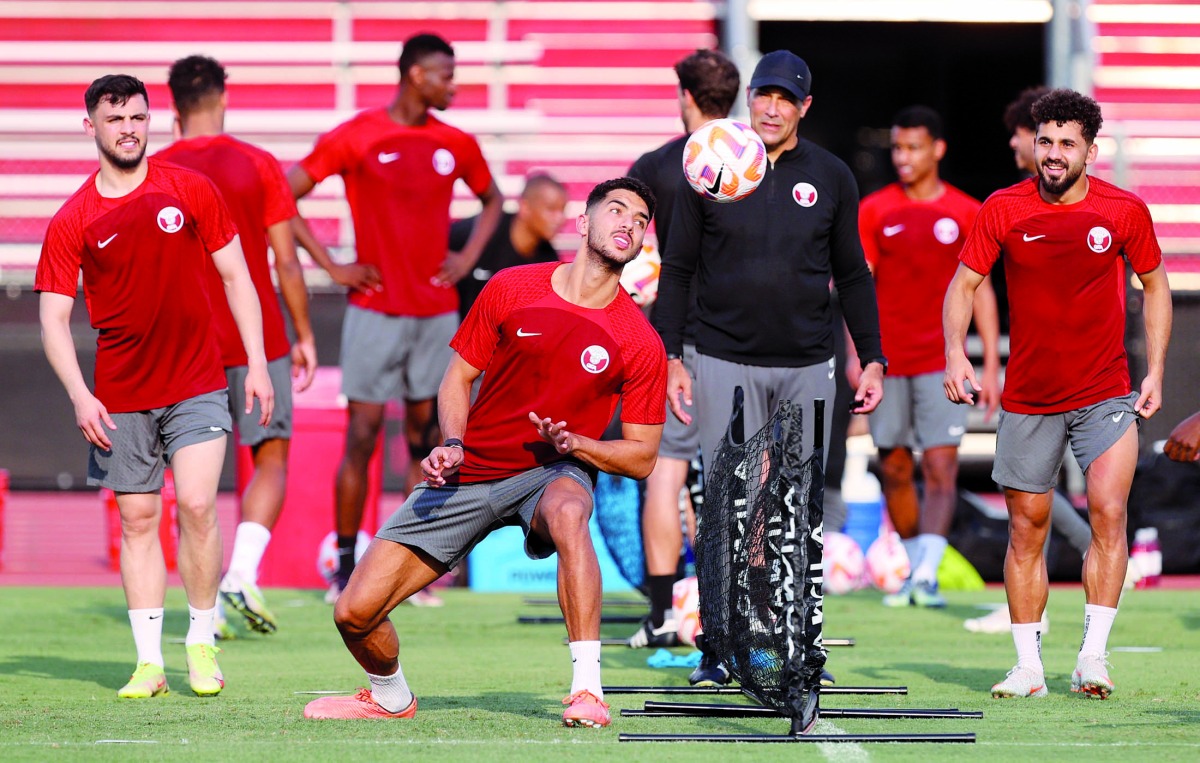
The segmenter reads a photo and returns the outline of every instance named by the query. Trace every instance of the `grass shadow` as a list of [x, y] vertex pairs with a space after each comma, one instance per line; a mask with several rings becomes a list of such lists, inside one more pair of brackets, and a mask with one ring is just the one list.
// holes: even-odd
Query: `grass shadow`
[[[133, 667], [130, 661], [103, 661], [92, 659], [85, 660], [43, 655], [15, 655], [0, 660], [0, 675], [44, 678], [54, 680], [68, 680], [95, 683], [98, 687], [115, 691], [125, 685]], [[177, 676], [168, 668], [167, 673], [169, 683], [172, 678], [186, 682], [186, 673], [180, 670]]]

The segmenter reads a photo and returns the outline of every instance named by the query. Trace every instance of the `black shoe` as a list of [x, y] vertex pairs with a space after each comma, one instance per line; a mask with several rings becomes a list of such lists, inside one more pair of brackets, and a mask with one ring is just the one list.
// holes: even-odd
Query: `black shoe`
[[834, 686], [836, 682], [834, 676], [827, 670], [822, 669], [819, 683], [822, 686]]
[[717, 657], [704, 653], [699, 665], [690, 675], [688, 681], [693, 686], [704, 687], [726, 686], [730, 681], [730, 674], [728, 670]]
[[809, 690], [801, 717], [794, 719], [792, 725], [792, 735], [805, 735], [810, 734], [813, 730], [819, 717], [819, 694], [817, 691]]
[[658, 629], [653, 627], [648, 617], [642, 623], [638, 630], [627, 640], [627, 645], [632, 648], [647, 648], [674, 647], [680, 645], [676, 630], [676, 623], [674, 619], [666, 619]]

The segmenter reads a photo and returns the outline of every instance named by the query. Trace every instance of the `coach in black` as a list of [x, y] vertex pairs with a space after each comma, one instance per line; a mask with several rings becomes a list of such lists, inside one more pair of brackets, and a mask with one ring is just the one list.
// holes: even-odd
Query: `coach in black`
[[[782, 398], [803, 404], [805, 427], [812, 423], [814, 398], [835, 399], [834, 326], [830, 305], [830, 280], [836, 284], [850, 331], [864, 370], [855, 397], [857, 413], [869, 413], [879, 404], [887, 364], [882, 354], [874, 285], [865, 261], [857, 229], [858, 187], [848, 167], [835, 156], [798, 136], [798, 124], [812, 104], [810, 71], [803, 60], [787, 50], [765, 54], [754, 71], [747, 92], [752, 127], [767, 147], [768, 167], [761, 186], [742, 201], [721, 204], [702, 198], [686, 187], [682, 174], [671, 224], [671, 245], [664, 255], [654, 324], [662, 336], [669, 359], [668, 402], [673, 413], [687, 424], [691, 418], [681, 406], [692, 398], [691, 382], [681, 360], [689, 286], [696, 278], [696, 406], [703, 456], [709, 460], [728, 424], [734, 387], [745, 390], [745, 432], [747, 437], [763, 426]], [[824, 437], [828, 443], [832, 417], [826, 417]], [[810, 427], [804, 441], [812, 443]]]

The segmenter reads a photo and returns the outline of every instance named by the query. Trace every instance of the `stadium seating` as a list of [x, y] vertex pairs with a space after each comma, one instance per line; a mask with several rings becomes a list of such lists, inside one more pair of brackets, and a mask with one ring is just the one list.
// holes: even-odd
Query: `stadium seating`
[[1096, 26], [1092, 47], [1097, 61], [1093, 72], [1094, 94], [1106, 114], [1097, 173], [1137, 192], [1149, 204], [1174, 288], [1200, 290], [1200, 270], [1200, 89], [1200, 20], [1194, 2], [1148, 6], [1114, 0], [1093, 0], [1087, 16]]
[[[95, 149], [81, 134], [82, 90], [94, 77], [121, 70], [146, 81], [152, 106], [151, 152], [169, 142], [171, 123], [165, 77], [171, 61], [200, 52], [220, 59], [230, 71], [228, 130], [274, 152], [286, 166], [306, 155], [315, 137], [360, 109], [388, 103], [396, 88], [399, 41], [418, 31], [437, 31], [456, 46], [458, 95], [445, 119], [476, 134], [506, 196], [514, 197], [528, 172], [549, 170], [568, 184], [574, 210], [594, 182], [623, 172], [635, 157], [679, 131], [672, 63], [696, 48], [716, 45], [715, 8], [708, 0], [519, 1], [473, 0], [422, 2], [291, 0], [153, 2], [128, 0], [116, 17], [108, 3], [0, 0], [0, 197], [0, 278], [12, 283], [29, 279], [48, 219], [95, 166]], [[349, 246], [354, 237], [337, 178], [322, 184], [301, 206], [323, 241]], [[462, 187], [452, 210], [456, 216], [469, 215], [477, 205]]]

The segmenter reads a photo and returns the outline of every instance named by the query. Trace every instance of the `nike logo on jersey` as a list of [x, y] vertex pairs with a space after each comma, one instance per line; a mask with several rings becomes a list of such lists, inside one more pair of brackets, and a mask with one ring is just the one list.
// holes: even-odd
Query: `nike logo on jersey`
[[519, 337], [527, 337], [540, 336], [543, 335], [539, 332], [525, 332], [519, 328], [515, 334]]
[[706, 190], [711, 194], [715, 195], [719, 193], [721, 181], [723, 174], [724, 165], [721, 166], [716, 173], [716, 177], [711, 185], [706, 187]]
[[107, 239], [98, 242], [98, 247], [101, 249], [105, 248], [108, 244], [112, 242], [119, 234], [115, 233]]
[[1023, 241], [1027, 242], [1031, 242], [1040, 239], [1044, 238], [1046, 234], [1042, 234], [1031, 236], [1028, 234], [1023, 234]]
[[898, 225], [890, 226], [885, 226], [882, 232], [885, 237], [892, 237], [902, 232], [906, 227], [902, 224]]
[[389, 164], [399, 159], [401, 155], [400, 152], [379, 152], [377, 156], [378, 161], [382, 164]]
[[1112, 415], [1111, 420], [1115, 423], [1119, 423], [1122, 418], [1123, 418], [1124, 412], [1120, 412]]

